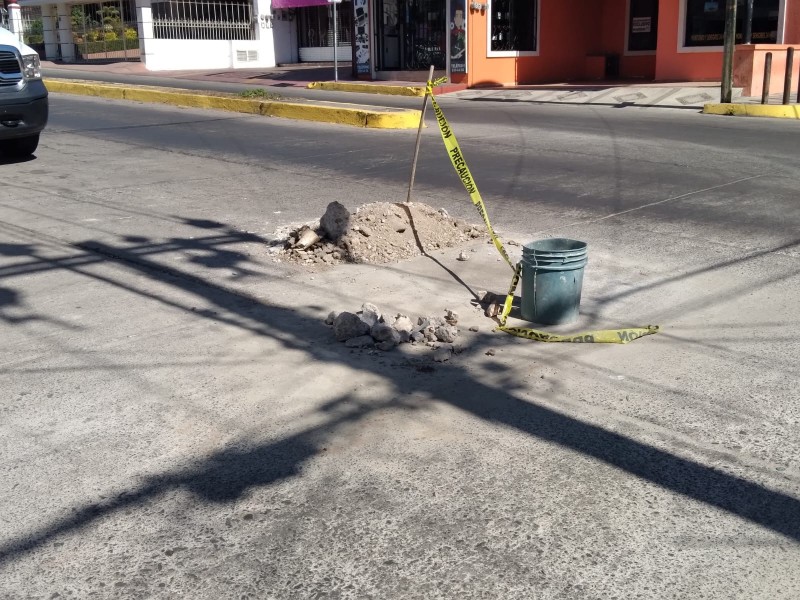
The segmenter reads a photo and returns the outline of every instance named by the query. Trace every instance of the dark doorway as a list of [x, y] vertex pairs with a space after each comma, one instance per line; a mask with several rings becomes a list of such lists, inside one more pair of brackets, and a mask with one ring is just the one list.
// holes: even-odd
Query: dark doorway
[[446, 0], [376, 0], [377, 70], [381, 71], [404, 70], [426, 70], [432, 65], [441, 70], [446, 68], [446, 27], [445, 16]]
[[657, 48], [658, 34], [658, 18], [659, 0], [631, 0], [628, 25], [628, 43], [627, 52], [655, 52]]

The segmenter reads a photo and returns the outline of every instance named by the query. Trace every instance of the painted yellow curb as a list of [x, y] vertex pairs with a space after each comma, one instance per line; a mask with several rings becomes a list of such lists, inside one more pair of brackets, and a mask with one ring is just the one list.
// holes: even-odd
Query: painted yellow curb
[[293, 119], [346, 125], [359, 127], [389, 129], [414, 129], [418, 127], [421, 114], [419, 110], [403, 109], [381, 110], [371, 110], [346, 106], [337, 106], [333, 104], [296, 103], [277, 101], [264, 101], [251, 99], [204, 95], [144, 87], [129, 87], [124, 85], [87, 83], [64, 80], [46, 80], [45, 84], [49, 91], [114, 99], [157, 103], [194, 108], [223, 110], [235, 112]]
[[418, 97], [424, 97], [426, 89], [425, 86], [402, 86], [337, 82], [313, 82], [308, 84], [308, 89], [318, 89], [332, 91], [337, 91], [391, 95]]
[[782, 105], [738, 104], [704, 104], [703, 114], [738, 116], [765, 117], [773, 118], [800, 119], [800, 104]]

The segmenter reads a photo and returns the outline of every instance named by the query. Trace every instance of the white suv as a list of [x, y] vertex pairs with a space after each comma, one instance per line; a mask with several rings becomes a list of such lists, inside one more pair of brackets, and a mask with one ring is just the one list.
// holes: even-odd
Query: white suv
[[19, 41], [17, 36], [0, 26], [0, 154], [13, 158], [25, 157], [34, 153], [38, 145], [40, 132], [45, 128], [48, 118], [48, 93], [41, 78], [40, 61], [38, 54], [31, 48]]

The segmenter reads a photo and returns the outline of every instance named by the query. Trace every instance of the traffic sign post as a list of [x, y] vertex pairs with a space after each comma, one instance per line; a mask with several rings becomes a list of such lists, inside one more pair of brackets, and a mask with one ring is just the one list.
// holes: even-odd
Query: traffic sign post
[[334, 78], [335, 82], [338, 82], [338, 59], [337, 52], [338, 48], [337, 13], [337, 5], [343, 0], [328, 0], [328, 3], [333, 5], [333, 20], [334, 38], [333, 43], [334, 65]]

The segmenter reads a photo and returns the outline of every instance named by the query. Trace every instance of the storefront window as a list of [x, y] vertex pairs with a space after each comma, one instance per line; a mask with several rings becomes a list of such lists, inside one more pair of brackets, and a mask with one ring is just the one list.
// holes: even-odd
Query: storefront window
[[490, 7], [490, 52], [533, 52], [537, 50], [536, 28], [537, 10], [538, 0], [492, 0]]
[[[722, 46], [724, 37], [726, 0], [686, 0], [685, 35], [684, 46], [689, 47]], [[754, 0], [752, 32], [752, 43], [775, 43], [777, 39], [777, 33], [780, 4], [780, 0]], [[738, 0], [737, 11], [737, 24], [736, 37], [737, 43], [741, 43], [743, 39], [744, 21], [746, 17], [746, 0]]]
[[[298, 29], [301, 47], [333, 47], [334, 43], [333, 12], [331, 5], [298, 8]], [[338, 45], [350, 44], [351, 38], [353, 18], [352, 2], [343, 2], [337, 5], [337, 37]]]
[[630, 0], [630, 7], [628, 27], [628, 52], [646, 52], [655, 51], [657, 47], [658, 27], [658, 12], [659, 0]]

